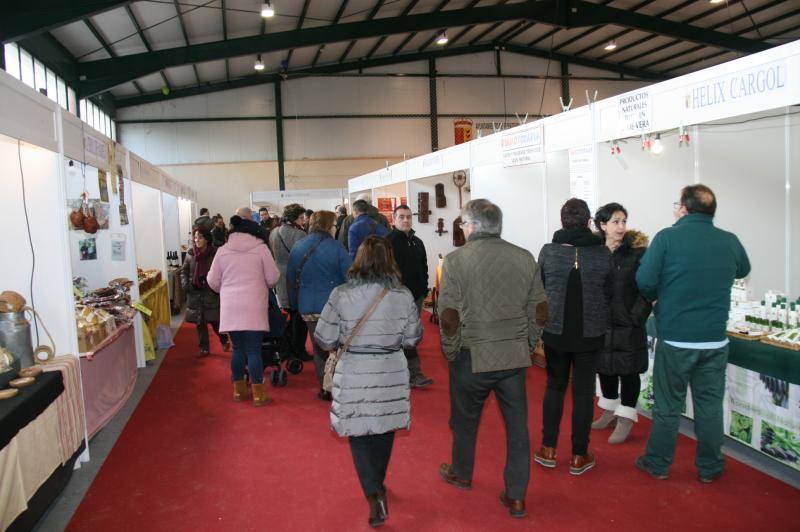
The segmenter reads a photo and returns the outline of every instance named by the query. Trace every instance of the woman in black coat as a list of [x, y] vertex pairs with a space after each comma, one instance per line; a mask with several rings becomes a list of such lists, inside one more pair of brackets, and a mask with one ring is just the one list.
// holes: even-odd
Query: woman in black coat
[[653, 306], [640, 295], [635, 279], [637, 270], [648, 243], [647, 236], [639, 232], [627, 230], [627, 210], [619, 203], [610, 203], [598, 209], [594, 221], [608, 248], [612, 251], [614, 264], [613, 277], [613, 294], [611, 302], [611, 327], [607, 334], [598, 372], [602, 391], [598, 405], [602, 410], [602, 414], [592, 425], [592, 429], [604, 429], [616, 423], [615, 428], [608, 441], [612, 444], [620, 444], [626, 440], [637, 417], [636, 404], [641, 388], [640, 373], [646, 372], [648, 364], [647, 343], [645, 324]]
[[206, 279], [217, 249], [212, 245], [212, 235], [205, 227], [199, 226], [193, 230], [193, 247], [187, 254], [185, 261], [181, 268], [181, 283], [187, 298], [186, 322], [196, 324], [199, 342], [199, 349], [198, 357], [209, 356], [209, 338], [208, 327], [209, 323], [219, 338], [224, 351], [228, 351], [230, 346], [228, 335], [219, 331], [220, 313], [220, 296], [208, 286]]
[[611, 254], [600, 237], [590, 231], [591, 213], [584, 199], [571, 198], [561, 208], [562, 229], [555, 232], [552, 243], [546, 244], [539, 253], [539, 263], [544, 287], [548, 297], [548, 317], [542, 337], [546, 357], [547, 385], [543, 402], [543, 434], [542, 447], [534, 455], [534, 460], [544, 467], [556, 467], [556, 450], [566, 391], [571, 381], [572, 393], [572, 457], [570, 463], [570, 474], [579, 475], [595, 466], [595, 456], [589, 449], [589, 438], [593, 415], [597, 368], [608, 328], [612, 273]]

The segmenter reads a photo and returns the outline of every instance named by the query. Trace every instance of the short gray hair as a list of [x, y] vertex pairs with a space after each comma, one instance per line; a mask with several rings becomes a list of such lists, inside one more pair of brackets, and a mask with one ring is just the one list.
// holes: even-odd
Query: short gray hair
[[236, 215], [240, 216], [241, 218], [251, 220], [252, 218], [252, 210], [248, 207], [241, 207], [236, 211]]
[[475, 233], [481, 234], [498, 235], [502, 234], [502, 211], [498, 206], [485, 199], [476, 199], [468, 202], [462, 209], [461, 215], [464, 222], [472, 222], [475, 226]]

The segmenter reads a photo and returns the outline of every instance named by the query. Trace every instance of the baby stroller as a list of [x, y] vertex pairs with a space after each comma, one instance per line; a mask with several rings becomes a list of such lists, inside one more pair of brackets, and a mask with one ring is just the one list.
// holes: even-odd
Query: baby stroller
[[269, 380], [274, 387], [282, 387], [287, 385], [289, 373], [296, 375], [302, 372], [304, 364], [302, 360], [296, 357], [292, 351], [286, 344], [285, 330], [287, 325], [287, 319], [279, 307], [274, 290], [269, 290], [269, 332], [265, 333], [262, 343], [261, 353], [265, 371], [270, 367]]

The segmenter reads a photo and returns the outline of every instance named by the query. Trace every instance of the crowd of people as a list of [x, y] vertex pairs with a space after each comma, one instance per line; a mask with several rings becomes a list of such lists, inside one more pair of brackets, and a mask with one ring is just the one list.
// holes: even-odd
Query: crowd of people
[[[628, 229], [628, 211], [618, 203], [605, 204], [592, 216], [586, 201], [572, 198], [560, 208], [561, 226], [537, 256], [502, 239], [501, 208], [484, 199], [470, 200], [460, 212], [466, 244], [444, 257], [437, 305], [442, 353], [448, 362], [452, 441], [452, 459], [438, 468], [442, 480], [462, 490], [471, 488], [479, 423], [486, 398], [494, 391], [506, 429], [507, 453], [501, 502], [513, 517], [523, 517], [532, 459], [544, 468], [558, 467], [557, 445], [567, 389], [572, 388], [570, 474], [581, 475], [596, 466], [597, 458], [590, 449], [590, 431], [612, 429], [607, 442], [622, 445], [636, 421], [641, 374], [649, 368], [646, 322], [653, 311], [658, 333], [655, 362], [653, 424], [644, 454], [635, 461], [635, 467], [656, 479], [666, 479], [673, 460], [680, 416], [689, 385], [694, 397], [698, 480], [708, 484], [724, 472], [722, 405], [728, 350], [725, 330], [732, 282], [750, 271], [747, 254], [736, 236], [713, 226], [717, 203], [713, 192], [704, 185], [685, 186], [674, 206], [676, 224], [659, 232], [648, 247], [648, 236]], [[260, 341], [269, 329], [268, 303], [272, 290], [291, 325], [287, 338], [293, 349], [314, 362], [321, 400], [330, 401], [331, 426], [341, 437], [348, 437], [357, 474], [369, 505], [369, 525], [380, 526], [388, 516], [385, 480], [396, 431], [410, 425], [410, 390], [434, 384], [423, 372], [416, 347], [422, 336], [421, 314], [429, 283], [425, 245], [414, 233], [412, 211], [406, 204], [395, 208], [391, 223], [363, 198], [353, 202], [351, 216], [345, 210], [309, 212], [298, 204], [286, 205], [279, 220], [262, 207], [256, 223], [249, 208], [239, 209], [228, 227], [204, 208], [193, 229], [193, 246], [184, 265], [182, 279], [188, 295], [186, 320], [197, 324], [201, 357], [208, 354], [209, 323], [226, 350], [232, 345], [231, 369], [235, 401], [251, 396], [256, 407], [271, 402], [264, 388]], [[548, 381], [542, 402], [542, 446], [531, 454], [526, 375], [534, 348], [543, 342]], [[325, 388], [326, 362], [336, 349], [345, 351], [334, 368], [331, 390]], [[597, 377], [603, 394], [597, 402], [601, 415], [593, 421]], [[313, 356], [304, 353], [307, 334], [312, 338]]]

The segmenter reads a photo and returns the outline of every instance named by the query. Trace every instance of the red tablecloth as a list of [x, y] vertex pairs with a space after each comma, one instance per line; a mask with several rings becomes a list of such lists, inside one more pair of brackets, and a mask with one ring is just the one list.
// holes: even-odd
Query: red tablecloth
[[130, 324], [121, 327], [99, 345], [95, 351], [90, 353], [81, 353], [81, 372], [86, 418], [86, 424], [89, 438], [96, 433], [111, 420], [126, 402], [133, 390], [137, 375], [136, 354], [134, 330]]

